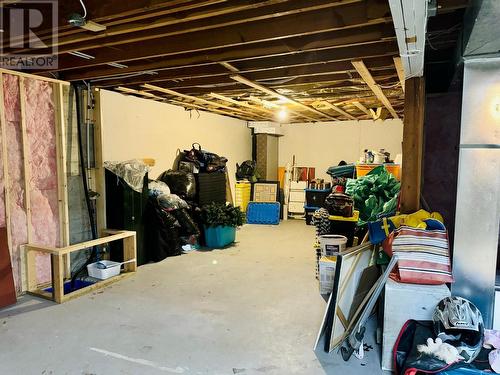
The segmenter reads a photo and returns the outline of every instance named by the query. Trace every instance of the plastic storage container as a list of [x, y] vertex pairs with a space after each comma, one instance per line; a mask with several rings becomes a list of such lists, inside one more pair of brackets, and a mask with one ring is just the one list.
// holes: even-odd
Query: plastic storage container
[[227, 226], [218, 226], [216, 227], [204, 227], [205, 243], [207, 247], [212, 248], [221, 248], [227, 246], [235, 241], [236, 233], [236, 228]]
[[344, 251], [345, 251], [348, 239], [344, 236], [336, 234], [330, 234], [328, 235], [323, 235], [319, 236], [319, 241], [321, 248], [321, 256], [334, 256]]
[[315, 211], [321, 208], [319, 207], [305, 206], [305, 217], [306, 225], [314, 225], [313, 220], [313, 216]]
[[353, 215], [354, 207], [354, 202], [353, 198], [343, 193], [339, 193], [335, 192], [327, 196], [325, 201], [324, 206], [328, 211], [330, 215], [335, 215], [347, 217], [351, 217]]
[[323, 207], [326, 197], [331, 193], [331, 189], [325, 189], [321, 190], [317, 189], [306, 189], [305, 192], [306, 201], [306, 205], [312, 207]]
[[246, 212], [246, 209], [251, 197], [251, 183], [249, 182], [237, 182], [235, 186], [235, 201], [234, 206], [238, 206], [241, 208], [242, 212]]
[[[103, 261], [92, 263], [87, 265], [87, 269], [89, 276], [95, 278], [103, 280], [116, 276], [120, 274], [121, 263], [107, 260], [101, 260]], [[108, 268], [102, 269], [97, 267], [97, 263], [103, 264]]]
[[329, 216], [330, 224], [330, 234], [336, 234], [341, 235], [347, 237], [347, 247], [351, 247], [353, 243], [356, 226], [359, 219], [359, 211], [355, 210], [352, 217], [334, 216]]
[[276, 202], [249, 202], [247, 209], [247, 224], [271, 224], [275, 225], [279, 224], [280, 218], [280, 203]]
[[[357, 178], [365, 176], [372, 170], [377, 167], [381, 165], [382, 164], [359, 164], [357, 165], [356, 166], [356, 172]], [[387, 163], [389, 164], [383, 164], [388, 172], [392, 174], [395, 178], [399, 180], [400, 178], [400, 165], [398, 164], [391, 164]]]

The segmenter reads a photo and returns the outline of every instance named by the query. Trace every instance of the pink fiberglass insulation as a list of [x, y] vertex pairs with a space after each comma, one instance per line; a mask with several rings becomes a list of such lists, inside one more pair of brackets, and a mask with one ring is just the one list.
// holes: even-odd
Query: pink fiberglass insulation
[[24, 169], [22, 143], [21, 118], [18, 76], [4, 74], [4, 96], [6, 127], [6, 138], [8, 154], [8, 169], [10, 205], [10, 219], [11, 231], [10, 235], [12, 247], [11, 251], [12, 255], [11, 263], [12, 264], [14, 280], [17, 292], [21, 292], [21, 276], [20, 245], [27, 243], [27, 223], [25, 203], [24, 183]]
[[[55, 112], [53, 98], [53, 89], [50, 83], [34, 79], [25, 79], [25, 114], [26, 128], [29, 147], [29, 157], [28, 161], [30, 169], [29, 176], [32, 234], [32, 243], [54, 247], [59, 245], [59, 231], [58, 186], [56, 145], [55, 122]], [[36, 261], [37, 282], [43, 283], [51, 280], [50, 255], [37, 254]]]

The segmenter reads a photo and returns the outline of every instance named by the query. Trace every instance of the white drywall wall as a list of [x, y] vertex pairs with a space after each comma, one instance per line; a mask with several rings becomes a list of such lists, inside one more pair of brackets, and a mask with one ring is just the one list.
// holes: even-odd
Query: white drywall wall
[[292, 162], [292, 155], [296, 156], [296, 165], [316, 167], [316, 177], [331, 180], [325, 172], [330, 166], [337, 165], [339, 161], [344, 160], [349, 163], [358, 161], [364, 149], [377, 150], [384, 147], [390, 153], [392, 158], [402, 151], [402, 145], [403, 125], [401, 120], [388, 120], [384, 121], [357, 121], [325, 122], [310, 124], [290, 124], [282, 125], [285, 135], [279, 138], [279, 166], [285, 166], [287, 162]]
[[157, 178], [160, 173], [171, 168], [176, 155], [177, 149], [190, 149], [193, 142], [199, 142], [204, 149], [218, 154], [228, 158], [229, 175], [232, 182], [232, 189], [234, 195], [235, 165], [251, 158], [252, 143], [251, 138], [251, 130], [247, 128], [245, 121], [201, 111], [189, 113], [181, 107], [125, 95], [105, 90], [100, 91], [101, 98], [103, 133], [103, 161], [120, 161], [138, 158], [153, 158], [157, 161], [150, 174], [150, 178]]

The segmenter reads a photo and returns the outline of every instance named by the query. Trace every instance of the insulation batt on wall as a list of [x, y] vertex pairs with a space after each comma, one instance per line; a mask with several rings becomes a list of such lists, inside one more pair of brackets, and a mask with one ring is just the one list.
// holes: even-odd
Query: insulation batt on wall
[[10, 197], [10, 231], [9, 235], [11, 239], [11, 260], [14, 280], [17, 293], [21, 290], [21, 257], [19, 245], [27, 243], [27, 220], [24, 188], [25, 184], [24, 177], [21, 123], [20, 96], [19, 87], [19, 76], [4, 75], [4, 95], [5, 109], [7, 146], [8, 154], [6, 155], [8, 168], [8, 193]]
[[[56, 247], [60, 243], [58, 201], [56, 149], [55, 119], [52, 86], [48, 82], [26, 79], [24, 85], [26, 93], [26, 128], [29, 147], [29, 182], [30, 190], [32, 234], [31, 243]], [[39, 254], [36, 259], [37, 275], [37, 280], [41, 283], [50, 281], [50, 256]]]
[[[59, 245], [60, 231], [58, 187], [54, 101], [52, 84], [44, 81], [7, 74], [3, 74], [4, 106], [7, 155], [1, 155], [7, 159], [8, 177], [8, 193], [10, 200], [9, 214], [10, 220], [11, 261], [16, 289], [18, 293], [22, 290], [22, 282], [21, 245], [31, 242], [42, 245], [55, 246]], [[51, 280], [50, 257], [39, 254], [36, 259], [37, 283], [45, 283]], [[0, 215], [0, 224], [5, 225], [5, 197], [2, 196], [0, 206], [4, 208]], [[5, 184], [6, 176], [2, 176], [1, 184]], [[25, 167], [24, 154], [27, 158], [27, 171]], [[20, 98], [25, 98], [23, 107]]]

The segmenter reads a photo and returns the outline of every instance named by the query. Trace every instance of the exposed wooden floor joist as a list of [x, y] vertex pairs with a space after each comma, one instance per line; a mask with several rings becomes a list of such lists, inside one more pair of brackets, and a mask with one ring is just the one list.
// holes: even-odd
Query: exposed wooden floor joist
[[[88, 19], [106, 26], [105, 31], [95, 33], [67, 25], [68, 14], [82, 12], [79, 0], [59, 1], [59, 20], [57, 46], [58, 66], [50, 71], [34, 71], [43, 75], [71, 81], [84, 80], [99, 88], [115, 90], [125, 94], [174, 104], [197, 110], [202, 109], [247, 120], [275, 120], [277, 112], [286, 106], [292, 116], [291, 121], [312, 121], [365, 119], [385, 115], [379, 108], [385, 107], [395, 119], [403, 115], [404, 101], [404, 78], [389, 7], [386, 0], [139, 0], [128, 2], [117, 0], [83, 0], [88, 11]], [[453, 48], [457, 40], [455, 29], [458, 18], [468, 4], [468, 0], [440, 0], [437, 17], [429, 18], [430, 38], [436, 53]], [[52, 30], [36, 33], [49, 46], [45, 50], [37, 48], [36, 53], [50, 53]], [[4, 8], [19, 6], [18, 2], [4, 3], [0, 4]], [[0, 37], [7, 46], [8, 33], [1, 33]]]

